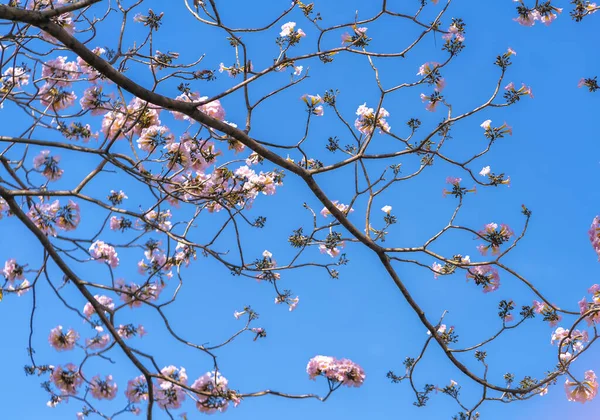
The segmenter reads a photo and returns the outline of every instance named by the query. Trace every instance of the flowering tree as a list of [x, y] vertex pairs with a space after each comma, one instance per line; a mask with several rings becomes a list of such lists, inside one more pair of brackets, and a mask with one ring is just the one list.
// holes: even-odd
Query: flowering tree
[[[229, 309], [243, 325], [220, 341], [190, 338], [193, 320], [173, 321], [174, 308], [191, 313], [196, 309], [184, 300], [207, 260], [216, 262], [235, 277], [254, 279], [270, 291], [273, 302], [294, 311], [301, 300], [282, 283], [296, 271], [316, 270], [323, 277], [338, 278], [353, 254], [369, 254], [425, 327], [420, 352], [403, 360], [403, 373], [388, 372], [390, 382], [407, 382], [419, 406], [424, 406], [435, 391], [448, 395], [459, 405], [457, 419], [479, 418], [478, 409], [486, 401], [514, 402], [545, 394], [560, 380], [570, 401], [586, 402], [596, 397], [598, 382], [592, 369], [579, 376], [570, 369], [598, 337], [595, 325], [600, 319], [600, 285], [594, 284], [577, 308], [569, 301], [563, 309], [507, 261], [527, 232], [532, 213], [524, 204], [519, 227], [492, 222], [476, 227], [459, 221], [464, 207], [484, 206], [474, 194], [477, 189], [509, 187], [511, 177], [490, 167], [485, 160], [513, 132], [511, 126], [480, 117], [534, 98], [530, 86], [511, 81], [510, 68], [518, 53], [506, 45], [486, 71], [496, 73], [485, 100], [461, 112], [445, 94], [444, 72], [458, 61], [466, 45], [467, 25], [461, 18], [450, 18], [451, 3], [416, 1], [398, 11], [384, 0], [371, 13], [356, 12], [354, 19], [334, 22], [319, 13], [319, 4], [276, 2], [263, 10], [261, 22], [230, 23], [227, 2], [182, 0], [176, 12], [162, 2], [145, 0], [12, 0], [0, 6], [2, 79], [0, 89], [4, 131], [0, 137], [0, 217], [3, 231], [34, 238], [26, 258], [15, 258], [7, 239], [2, 245], [4, 300], [32, 298], [27, 373], [41, 377], [50, 408], [75, 400], [78, 418], [144, 413], [148, 418], [178, 415], [189, 403], [202, 413], [222, 412], [256, 396], [326, 400], [341, 387], [360, 387], [367, 377], [361, 365], [342, 354], [312, 357], [305, 368], [309, 378], [326, 382], [323, 394], [293, 393], [268, 389], [239, 390], [220, 355], [248, 334], [255, 341], [268, 337], [251, 305]], [[525, 287], [532, 298], [528, 301], [496, 300], [497, 324], [477, 344], [458, 345], [458, 335], [470, 326], [450, 326], [443, 302], [427, 315], [413, 290], [420, 287], [402, 279], [404, 267], [419, 267], [423, 281], [461, 276], [485, 294], [495, 292], [509, 278]], [[488, 347], [536, 317], [553, 326], [551, 340], [557, 351], [556, 362], [543, 377], [489, 374]], [[439, 166], [448, 175], [443, 195], [454, 206], [446, 220], [418, 245], [393, 234], [398, 219], [392, 197]], [[427, 351], [436, 346], [465, 379], [482, 390], [464, 398], [454, 379], [447, 385], [419, 385], [418, 369]], [[224, 38], [230, 47], [205, 57], [192, 48], [174, 52], [164, 27], [171, 14], [186, 14], [203, 43]], [[351, 101], [351, 92], [342, 92], [325, 73], [339, 62], [349, 68], [355, 61], [368, 66], [374, 91], [370, 100]], [[255, 243], [274, 217], [257, 213], [302, 206], [306, 219], [293, 221], [297, 227], [281, 236], [290, 247], [259, 247]], [[525, 26], [552, 23], [563, 11], [549, 2], [517, 3], [515, 22]], [[409, 70], [410, 78], [399, 81], [393, 70], [430, 40], [438, 40], [429, 60]], [[36, 303], [45, 293], [54, 297], [43, 302], [67, 309], [56, 313], [49, 331], [37, 328]], [[483, 144], [452, 146], [452, 128], [469, 124], [478, 126]], [[167, 340], [202, 357], [203, 370], [182, 367]], [[572, 0], [571, 15], [578, 22], [600, 9], [593, 2]], [[424, 103], [406, 117], [393, 99], [401, 95]], [[391, 45], [381, 42], [384, 32], [396, 24], [411, 27]], [[275, 130], [269, 114], [277, 108], [294, 117]], [[600, 218], [595, 218], [588, 235], [600, 256]], [[277, 201], [284, 182], [296, 191], [297, 202]], [[312, 79], [324, 78], [331, 87], [324, 91], [307, 91]], [[114, 361], [134, 367], [137, 373], [128, 377], [119, 374]], [[579, 87], [598, 90], [596, 77], [580, 79]], [[206, 297], [226, 308], [228, 296]], [[156, 333], [162, 346], [143, 346]], [[46, 336], [53, 354], [35, 340]], [[436, 121], [411, 115], [431, 112]], [[440, 182], [429, 182], [425, 188], [442, 189]], [[469, 247], [480, 256], [468, 257]]]

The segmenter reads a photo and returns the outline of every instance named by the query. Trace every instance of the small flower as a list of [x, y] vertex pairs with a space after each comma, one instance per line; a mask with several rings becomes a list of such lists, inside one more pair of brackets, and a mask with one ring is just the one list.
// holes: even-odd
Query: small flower
[[479, 173], [479, 175], [483, 176], [487, 176], [490, 172], [491, 169], [490, 166], [485, 166]]
[[385, 213], [390, 214], [392, 210], [392, 206], [388, 205], [387, 205], [380, 209]]

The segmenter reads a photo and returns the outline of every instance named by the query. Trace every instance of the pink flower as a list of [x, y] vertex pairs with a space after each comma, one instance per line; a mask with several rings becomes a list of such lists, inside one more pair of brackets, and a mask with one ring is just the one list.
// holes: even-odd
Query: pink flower
[[137, 328], [132, 324], [123, 325], [121, 324], [118, 329], [117, 332], [119, 336], [125, 339], [129, 339], [137, 335], [141, 337], [146, 334], [146, 332], [143, 326], [139, 324]]
[[484, 229], [478, 232], [481, 237], [487, 241], [487, 244], [478, 246], [478, 250], [485, 256], [487, 252], [490, 248], [493, 255], [499, 254], [501, 245], [507, 242], [514, 234], [508, 225], [501, 224], [499, 229], [497, 223], [490, 223], [485, 225]]
[[440, 274], [444, 274], [443, 271], [443, 266], [440, 264], [436, 262], [435, 261], [432, 265], [432, 269], [434, 273], [434, 279], [436, 279], [437, 280]]
[[483, 292], [486, 293], [494, 291], [498, 289], [500, 285], [500, 280], [499, 275], [497, 269], [489, 265], [483, 265], [469, 268], [466, 275], [467, 279], [474, 279], [476, 286], [483, 286]]
[[544, 302], [541, 302], [534, 300], [533, 305], [534, 312], [539, 314], [543, 316], [544, 320], [548, 320], [551, 327], [555, 327], [562, 319], [561, 315], [557, 314], [555, 310]]
[[[102, 306], [108, 310], [112, 311], [115, 305], [114, 304], [112, 298], [108, 297], [104, 295], [95, 295], [94, 297], [97, 302]], [[83, 312], [86, 317], [90, 317], [97, 312], [96, 311], [91, 303], [87, 302], [84, 307]]]
[[39, 90], [38, 97], [42, 105], [51, 109], [56, 112], [63, 110], [73, 105], [77, 97], [74, 92], [69, 92], [59, 87], [52, 86], [51, 84], [47, 83]]
[[119, 265], [119, 260], [117, 256], [117, 253], [113, 247], [103, 242], [104, 241], [97, 240], [90, 246], [89, 251], [92, 259], [101, 262], [106, 262], [110, 267], [115, 268]]
[[15, 87], [20, 87], [29, 84], [29, 75], [24, 68], [20, 67], [9, 67], [4, 73], [0, 80], [2, 82], [3, 88], [7, 90], [11, 89]]
[[109, 334], [105, 334], [101, 335], [99, 334], [95, 336], [96, 337], [86, 339], [86, 346], [88, 349], [99, 350], [105, 348], [110, 342], [110, 336]]
[[59, 228], [68, 231], [75, 230], [80, 222], [80, 212], [79, 205], [71, 200], [69, 200], [68, 204], [60, 208], [57, 213], [56, 224]]
[[[337, 200], [331, 202], [334, 204], [336, 208], [346, 215], [353, 212], [355, 210], [348, 207], [350, 206], [338, 202]], [[327, 217], [331, 215], [329, 211], [325, 206], [320, 212], [320, 213], [323, 217]]]
[[127, 388], [125, 394], [129, 402], [134, 403], [138, 403], [142, 401], [146, 401], [148, 398], [148, 386], [145, 377], [141, 375], [128, 381]]
[[585, 372], [584, 381], [578, 382], [572, 382], [567, 379], [565, 383], [565, 390], [568, 400], [571, 401], [584, 403], [590, 401], [596, 397], [598, 390], [598, 385], [596, 376], [593, 370], [589, 370]]
[[600, 261], [600, 216], [596, 216], [593, 220], [588, 232], [590, 241], [594, 250], [598, 256], [598, 260]]
[[[90, 82], [94, 82], [98, 79], [103, 77], [97, 70], [85, 62], [81, 57], [77, 57], [77, 63], [80, 67], [82, 72], [87, 75]], [[96, 47], [91, 51], [98, 56], [103, 55], [106, 51], [105, 49], [100, 47]]]
[[73, 349], [79, 337], [78, 333], [72, 329], [70, 329], [65, 333], [63, 331], [63, 327], [59, 325], [55, 328], [51, 330], [48, 340], [50, 345], [57, 351], [65, 351]]
[[305, 36], [305, 33], [300, 29], [296, 30], [296, 22], [288, 22], [281, 26], [281, 30], [280, 35], [282, 37], [288, 37], [293, 39], [296, 38], [298, 39]]
[[[160, 408], [179, 409], [186, 396], [186, 392], [184, 389], [170, 381], [162, 379], [157, 379], [158, 386], [154, 386], [154, 395], [156, 402]], [[167, 377], [186, 386], [188, 378], [185, 369], [182, 367], [178, 369], [174, 366], [167, 366], [160, 371], [162, 375]]]
[[236, 396], [234, 392], [229, 390], [227, 379], [217, 372], [207, 372], [207, 373], [195, 380], [191, 387], [198, 392], [209, 393], [212, 395], [208, 395], [196, 394], [196, 408], [201, 412], [207, 414], [212, 414], [218, 412], [223, 412], [228, 408], [229, 400], [234, 401], [234, 405], [238, 404], [240, 400]]
[[390, 116], [389, 112], [384, 108], [382, 106], [376, 116], [373, 108], [368, 108], [365, 103], [357, 108], [356, 115], [359, 117], [355, 120], [354, 127], [360, 132], [365, 135], [369, 135], [377, 128], [379, 128], [379, 133], [382, 134], [391, 130], [390, 126], [387, 122], [385, 118]]
[[24, 280], [24, 267], [18, 264], [15, 259], [8, 259], [5, 263], [3, 271], [3, 274], [7, 281], [12, 282], [15, 280]]
[[512, 19], [515, 21], [519, 23], [520, 25], [530, 27], [534, 25], [536, 20], [540, 20], [541, 16], [539, 12], [534, 9], [529, 11], [524, 15], [520, 15], [519, 17]]
[[317, 376], [324, 376], [333, 382], [337, 382], [349, 387], [359, 387], [363, 384], [366, 377], [363, 369], [359, 365], [348, 359], [343, 359], [339, 360], [328, 356], [314, 356], [308, 363], [306, 369], [310, 379], [315, 380]]
[[92, 378], [90, 385], [90, 391], [93, 397], [100, 400], [106, 399], [111, 400], [115, 398], [117, 391], [117, 384], [113, 380], [112, 375], [106, 376], [104, 380], [99, 377], [101, 376], [97, 375]]
[[50, 181], [55, 181], [61, 178], [64, 171], [58, 167], [60, 160], [60, 156], [51, 156], [49, 150], [42, 150], [38, 156], [34, 157], [33, 162], [34, 169], [40, 172]]
[[78, 387], [83, 383], [83, 379], [80, 374], [78, 369], [73, 363], [67, 363], [64, 367], [60, 366], [54, 368], [50, 378], [51, 382], [61, 391], [66, 394], [72, 395], [76, 395], [78, 391]]
[[72, 61], [67, 63], [67, 56], [60, 56], [55, 59], [45, 62], [42, 67], [42, 77], [48, 80], [46, 82], [52, 86], [62, 86], [62, 87], [71, 85], [73, 81], [77, 79], [80, 73], [77, 63]]

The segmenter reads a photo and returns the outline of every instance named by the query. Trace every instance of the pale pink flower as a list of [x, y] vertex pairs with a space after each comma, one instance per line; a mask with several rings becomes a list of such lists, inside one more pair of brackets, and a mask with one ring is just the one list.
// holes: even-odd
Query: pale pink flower
[[74, 92], [69, 92], [57, 86], [53, 86], [49, 83], [47, 83], [38, 91], [38, 97], [42, 105], [51, 109], [56, 112], [63, 110], [73, 105], [77, 97]]
[[361, 366], [348, 359], [343, 359], [339, 360], [332, 357], [324, 356], [314, 356], [308, 363], [306, 369], [310, 379], [315, 380], [317, 376], [324, 376], [333, 382], [337, 382], [349, 387], [360, 387], [364, 382], [366, 376]]
[[390, 214], [392, 210], [392, 206], [388, 205], [387, 205], [380, 209], [385, 213]]
[[534, 9], [535, 10], [531, 10], [524, 16], [520, 16], [516, 18], [513, 18], [513, 21], [517, 21], [520, 25], [530, 27], [534, 25], [536, 20], [540, 20], [541, 16], [539, 12], [538, 11]]
[[379, 128], [379, 133], [382, 134], [391, 130], [391, 126], [387, 123], [386, 119], [391, 114], [383, 107], [379, 108], [379, 111], [375, 117], [375, 110], [366, 106], [366, 102], [357, 108], [356, 115], [359, 117], [355, 120], [354, 127], [360, 132], [365, 135], [369, 135], [377, 128]]
[[67, 56], [60, 56], [55, 59], [45, 62], [42, 67], [42, 77], [49, 80], [46, 81], [53, 86], [67, 86], [71, 85], [73, 81], [77, 79], [80, 73], [77, 63], [73, 61], [67, 62]]
[[[104, 295], [95, 295], [94, 298], [100, 305], [112, 311], [114, 308], [114, 304], [112, 298], [108, 297]], [[97, 312], [96, 311], [91, 303], [87, 302], [84, 307], [83, 312], [86, 317], [90, 317]]]
[[27, 85], [30, 77], [24, 68], [20, 67], [9, 67], [3, 74], [3, 76], [0, 80], [1, 80], [4, 88], [7, 89], [15, 87], [21, 87]]
[[[351, 213], [355, 210], [348, 207], [350, 206], [340, 203], [336, 200], [332, 202], [339, 211], [347, 215], [347, 214]], [[320, 213], [323, 217], [327, 217], [332, 214], [328, 210], [325, 206], [320, 212]]]
[[[181, 387], [163, 379], [157, 379], [158, 386], [154, 386], [154, 396], [156, 402], [160, 408], [179, 409], [186, 396], [186, 391]], [[174, 366], [167, 366], [161, 370], [161, 375], [171, 378], [171, 379], [184, 385], [187, 385], [188, 378], [185, 369], [182, 367], [178, 369]]]
[[474, 279], [476, 286], [483, 286], [483, 292], [486, 293], [494, 291], [498, 289], [500, 285], [500, 279], [499, 274], [497, 269], [490, 265], [483, 265], [469, 268], [466, 275], [467, 279]]
[[485, 166], [479, 173], [479, 175], [484, 176], [490, 175], [489, 174], [491, 170], [490, 166]]
[[108, 375], [102, 380], [98, 374], [92, 378], [89, 386], [92, 396], [100, 400], [106, 399], [111, 400], [115, 398], [118, 389], [117, 385], [113, 380], [112, 375]]
[[55, 181], [61, 178], [65, 170], [60, 169], [58, 165], [60, 161], [60, 156], [54, 156], [50, 155], [50, 150], [42, 150], [39, 155], [35, 156], [33, 160], [33, 165], [34, 169], [40, 172], [45, 177], [50, 181]]
[[116, 256], [118, 255], [114, 247], [111, 246], [102, 241], [97, 240], [90, 246], [89, 251], [92, 259], [101, 262], [106, 262], [110, 267], [115, 268], [119, 265], [119, 258]]
[[147, 382], [144, 376], [140, 374], [140, 376], [128, 381], [127, 388], [125, 394], [129, 402], [133, 403], [137, 403], [148, 400], [148, 387]]
[[12, 282], [15, 280], [24, 280], [24, 266], [19, 265], [16, 260], [11, 258], [6, 261], [5, 262], [3, 270], [3, 274], [7, 281]]
[[492, 120], [487, 119], [489, 120], [484, 121], [480, 126], [486, 130], [490, 130], [491, 128], [491, 124]]
[[110, 342], [110, 336], [109, 334], [105, 334], [101, 335], [99, 334], [94, 337], [86, 339], [86, 347], [89, 349], [95, 350], [99, 350], [105, 348]]
[[568, 400], [571, 401], [584, 403], [590, 401], [596, 397], [598, 390], [598, 383], [594, 371], [588, 369], [585, 373], [583, 382], [572, 382], [567, 379], [565, 383], [565, 390]]
[[207, 395], [199, 394], [195, 395], [196, 399], [196, 408], [201, 412], [207, 414], [212, 414], [218, 412], [224, 412], [227, 408], [230, 400], [224, 396], [230, 397], [236, 406], [240, 401], [233, 392], [229, 390], [227, 379], [217, 372], [207, 372], [207, 373], [195, 380], [191, 387], [198, 392], [209, 393], [212, 395]]
[[78, 369], [73, 363], [69, 363], [64, 366], [58, 366], [54, 368], [50, 377], [51, 382], [62, 392], [69, 395], [76, 395], [78, 391], [78, 387], [83, 383], [83, 379], [80, 374]]
[[63, 327], [60, 325], [51, 330], [48, 340], [50, 345], [57, 351], [65, 351], [73, 349], [80, 335], [73, 329], [69, 329], [66, 333], [63, 331]]

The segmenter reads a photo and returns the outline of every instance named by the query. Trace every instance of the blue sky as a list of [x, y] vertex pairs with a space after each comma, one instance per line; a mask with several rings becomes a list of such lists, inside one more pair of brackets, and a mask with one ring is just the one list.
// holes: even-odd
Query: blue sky
[[[577, 25], [564, 13], [549, 27], [524, 28], [511, 20], [515, 15], [513, 2], [486, 2], [485, 9], [470, 2], [455, 1], [442, 23], [445, 28], [454, 16], [467, 22], [466, 49], [442, 72], [448, 84], [443, 94], [459, 114], [487, 100], [499, 73], [494, 57], [511, 47], [518, 52], [505, 80], [532, 86], [535, 96], [508, 108], [486, 110], [455, 125], [446, 153], [462, 157], [486, 145], [480, 124], [487, 119], [513, 126], [514, 135], [497, 141], [491, 153], [476, 163], [474, 170], [488, 165], [511, 176], [511, 187], [489, 188], [467, 198], [457, 223], [478, 229], [488, 222], [506, 223], [519, 232], [522, 226], [521, 203], [534, 211], [527, 236], [505, 260], [560, 306], [574, 310], [589, 286], [597, 282], [598, 262], [587, 238], [587, 228], [600, 208], [600, 197], [594, 182], [600, 168], [595, 121], [598, 97], [576, 87], [579, 78], [592, 76], [600, 67], [599, 56], [590, 53], [590, 41], [599, 35], [594, 16]], [[282, 274], [281, 288], [290, 289], [302, 300], [294, 313], [275, 303], [272, 289], [251, 279], [231, 276], [227, 269], [202, 256], [183, 272], [185, 283], [177, 305], [168, 311], [174, 328], [196, 343], [218, 343], [242, 325], [231, 316], [249, 304], [261, 315], [256, 325], [267, 329], [268, 338], [254, 342], [248, 333], [218, 352], [220, 369], [233, 388], [245, 393], [269, 388], [290, 393], [327, 393], [325, 380], [309, 381], [304, 369], [309, 359], [318, 354], [349, 358], [363, 366], [368, 376], [362, 388], [338, 390], [326, 403], [267, 397], [246, 400], [222, 415], [229, 419], [314, 418], [448, 418], [460, 410], [445, 394], [434, 395], [426, 408], [415, 408], [408, 384], [391, 384], [385, 376], [389, 369], [401, 373], [403, 358], [417, 355], [426, 337], [425, 330], [382, 268], [375, 255], [356, 245], [345, 247], [351, 264], [341, 268], [341, 279], [331, 280], [324, 271], [309, 268]], [[260, 140], [290, 144], [302, 136], [306, 114], [299, 96], [339, 88], [338, 105], [347, 119], [353, 121], [356, 107], [365, 102], [374, 107], [379, 95], [366, 58], [346, 55], [325, 66], [318, 59], [303, 63], [312, 77], [264, 104], [256, 113], [251, 136]], [[535, 296], [516, 280], [504, 274], [500, 290], [485, 295], [461, 273], [435, 280], [429, 270], [397, 264], [398, 273], [433, 322], [447, 309], [446, 324], [456, 326], [462, 346], [472, 345], [500, 327], [495, 308], [501, 299], [513, 299], [518, 306], [531, 304]], [[4, 416], [8, 419], [71, 418], [81, 407], [75, 400], [51, 410], [45, 406], [46, 396], [36, 377], [24, 377], [22, 366], [28, 363], [26, 350], [32, 294], [19, 298], [7, 296], [0, 306], [4, 336], [1, 346], [7, 380], [0, 382]], [[389, 203], [399, 222], [390, 228], [386, 243], [392, 246], [415, 246], [444, 226], [455, 205], [454, 198], [441, 198], [446, 176], [463, 175], [441, 161], [414, 180], [402, 183], [374, 204], [375, 210]], [[265, 229], [243, 229], [242, 240], [250, 258], [258, 258], [265, 248], [283, 263], [293, 255], [286, 236], [301, 226], [309, 230], [313, 219], [301, 206], [305, 202], [318, 212], [322, 207], [298, 178], [290, 174], [274, 197], [259, 197], [248, 217], [267, 216]], [[499, 384], [505, 372], [540, 377], [555, 364], [556, 350], [550, 344], [551, 328], [537, 317], [488, 347], [489, 378]], [[180, 1], [167, 8], [156, 0], [143, 5], [166, 14], [154, 48], [180, 52], [182, 62], [206, 54], [201, 67], [215, 69], [234, 60], [222, 33], [205, 29], [189, 16]], [[150, 334], [134, 343], [141, 349], [156, 354], [158, 365], [186, 366], [191, 381], [212, 368], [210, 359], [168, 340], [159, 318], [147, 310], [123, 310], [121, 322], [143, 322]], [[39, 363], [57, 364], [80, 360], [81, 354], [54, 353], [46, 343], [49, 330], [59, 324], [90, 333], [76, 316], [62, 306], [44, 280], [37, 291], [34, 346]], [[566, 400], [561, 381], [546, 396], [514, 404], [488, 402], [479, 410], [484, 419], [580, 416], [593, 414], [597, 401], [583, 406]], [[416, 72], [423, 62], [444, 60], [442, 39], [429, 36], [404, 59], [377, 60], [385, 84], [417, 80]], [[425, 133], [442, 120], [442, 111], [428, 113], [418, 95], [431, 89], [418, 87], [389, 96], [384, 103], [393, 132], [406, 133], [405, 122], [412, 117], [422, 119]], [[452, 379], [462, 385], [465, 404], [475, 401], [480, 391], [453, 368], [436, 346], [431, 346], [414, 379], [420, 387], [428, 383], [444, 386]], [[294, 19], [307, 34], [293, 53], [313, 51], [315, 32], [298, 11], [262, 35], [247, 36], [255, 69], [270, 65], [278, 50], [274, 42], [281, 24]], [[13, 257], [38, 267], [42, 254], [32, 235], [12, 219], [0, 220], [0, 261]], [[234, 26], [259, 26], [288, 5], [288, 1], [270, 1], [268, 9], [236, 0], [222, 7], [223, 18]], [[386, 18], [369, 28], [373, 48], [397, 52], [418, 32], [409, 23]], [[102, 198], [111, 189], [125, 189], [129, 197], [124, 206], [133, 210], [151, 204], [147, 193], [119, 174], [109, 173], [91, 184], [88, 194]], [[326, 164], [339, 157], [323, 150], [328, 136], [348, 137], [327, 107], [324, 117], [314, 119], [307, 149]], [[359, 19], [373, 14], [379, 5], [351, 0], [344, 2], [316, 2], [315, 8], [323, 17], [323, 26], [349, 21], [359, 9]], [[138, 374], [117, 348], [110, 355], [117, 364], [91, 361], [88, 374], [112, 372], [120, 385], [119, 397], [109, 404], [100, 402], [97, 407], [122, 407], [126, 381]], [[347, 203], [353, 191], [352, 171], [346, 170], [316, 178], [329, 197]], [[66, 176], [52, 187], [70, 188], [95, 160], [62, 153]], [[468, 235], [451, 235], [432, 249], [449, 256], [457, 252], [479, 258], [475, 241]], [[117, 276], [140, 281], [135, 269], [141, 250], [122, 250]], [[82, 204], [82, 227], [77, 238], [96, 231], [107, 214]], [[242, 95], [236, 94], [222, 100], [228, 120], [243, 125], [245, 110]], [[235, 82], [221, 73], [215, 82], [194, 82], [192, 90], [212, 96]], [[3, 130], [3, 135], [16, 135], [28, 121], [7, 103], [1, 119], [16, 122]], [[79, 275], [103, 283], [109, 272], [95, 262], [74, 265]], [[571, 370], [580, 377], [588, 369], [600, 371], [596, 349], [591, 349]], [[196, 235], [201, 242], [224, 218], [220, 214], [200, 217]], [[276, 74], [257, 83], [254, 98], [285, 83], [288, 74]], [[389, 1], [389, 9], [412, 13], [418, 2]], [[140, 83], [149, 83], [147, 67], [131, 68], [129, 76]], [[114, 35], [106, 24], [99, 33], [98, 45], [114, 45]], [[63, 293], [75, 307], [83, 308], [84, 299], [67, 287]], [[233, 250], [231, 231], [216, 246], [221, 251]], [[349, 219], [361, 225], [365, 203], [360, 203]], [[304, 258], [321, 262], [330, 261], [315, 248]], [[107, 231], [100, 239], [124, 243], [123, 235]], [[375, 135], [375, 147], [389, 150], [388, 137]], [[429, 5], [422, 20], [431, 19], [443, 5]], [[126, 37], [129, 43], [143, 36], [138, 24]], [[177, 96], [174, 83], [165, 85], [161, 94]], [[194, 418], [199, 415], [189, 401], [184, 409]], [[326, 45], [338, 45], [340, 31], [336, 31]], [[59, 284], [61, 275], [51, 266], [53, 281]], [[98, 130], [99, 116], [88, 121]], [[466, 362], [481, 374], [469, 355]], [[172, 123], [175, 134], [185, 126]]]

